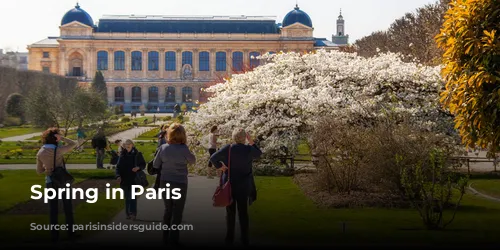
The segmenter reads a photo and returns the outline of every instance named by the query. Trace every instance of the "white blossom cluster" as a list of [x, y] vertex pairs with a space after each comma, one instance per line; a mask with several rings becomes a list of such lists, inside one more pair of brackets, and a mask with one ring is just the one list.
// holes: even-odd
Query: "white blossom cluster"
[[384, 54], [371, 58], [365, 58], [352, 53], [319, 51], [303, 55], [295, 53], [267, 54], [260, 59], [266, 62], [248, 73], [233, 75], [231, 79], [206, 89], [212, 96], [207, 103], [201, 105], [197, 113], [191, 114], [188, 126], [205, 135], [212, 125], [217, 125], [225, 135], [230, 136], [234, 127], [243, 127], [253, 135], [263, 140], [262, 148], [264, 151], [275, 150], [284, 145], [292, 147], [299, 137], [321, 117], [332, 116], [342, 120], [349, 120], [353, 113], [366, 118], [381, 116], [385, 114], [384, 110], [409, 113], [423, 126], [432, 131], [443, 117], [439, 110], [439, 93], [444, 84], [440, 74], [441, 67], [430, 67], [417, 64], [403, 62], [397, 54]]

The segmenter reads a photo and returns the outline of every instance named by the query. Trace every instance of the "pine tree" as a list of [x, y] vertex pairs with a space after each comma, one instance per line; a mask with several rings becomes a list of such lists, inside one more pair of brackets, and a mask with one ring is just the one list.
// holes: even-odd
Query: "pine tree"
[[98, 93], [100, 93], [105, 99], [107, 96], [107, 89], [105, 80], [103, 75], [101, 71], [97, 71], [95, 75], [94, 79], [92, 83], [92, 88]]

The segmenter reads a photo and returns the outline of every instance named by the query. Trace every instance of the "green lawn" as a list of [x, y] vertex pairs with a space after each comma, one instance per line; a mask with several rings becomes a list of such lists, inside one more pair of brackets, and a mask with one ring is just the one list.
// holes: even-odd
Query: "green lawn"
[[[35, 242], [40, 243], [50, 239], [48, 231], [32, 231], [30, 225], [32, 223], [48, 225], [49, 221], [48, 215], [38, 215], [30, 214], [26, 215], [6, 214], [5, 209], [9, 208], [18, 203], [30, 200], [31, 192], [31, 186], [35, 184], [44, 185], [44, 180], [43, 176], [37, 175], [34, 170], [4, 170], [0, 172], [5, 177], [0, 180], [0, 241], [4, 244], [19, 242]], [[74, 208], [75, 218], [75, 223], [80, 224], [95, 223], [107, 223], [120, 211], [124, 208], [124, 200], [119, 200], [105, 199], [105, 194], [100, 193], [98, 201], [92, 204], [88, 203], [82, 203]], [[76, 181], [82, 181], [90, 178], [109, 179], [111, 184], [116, 188], [117, 184], [114, 180], [114, 172], [111, 170], [72, 170], [71, 172], [75, 177]], [[98, 231], [81, 231], [84, 236]], [[64, 215], [60, 215], [59, 222], [64, 224]], [[154, 177], [148, 176], [151, 184], [154, 182]], [[62, 238], [67, 235], [61, 234]], [[15, 192], [9, 191], [14, 189]]]
[[158, 132], [159, 134], [159, 127], [157, 128], [151, 129], [151, 130], [144, 133], [138, 136], [135, 140], [155, 140], [156, 142], [157, 137]]
[[483, 179], [479, 180], [475, 180], [471, 183], [472, 187], [473, 188], [477, 190], [479, 192], [493, 197], [500, 198], [500, 179], [496, 179], [488, 180]]
[[[467, 194], [454, 222], [445, 231], [431, 231], [423, 230], [422, 222], [417, 211], [408, 209], [329, 209], [317, 208], [314, 203], [304, 196], [302, 192], [289, 177], [258, 177], [256, 181], [258, 192], [258, 200], [250, 207], [251, 229], [254, 237], [292, 244], [358, 244], [362, 243], [379, 244], [402, 243], [406, 245], [417, 244], [449, 243], [464, 244], [470, 243], [474, 244], [498, 242], [498, 236], [500, 232], [500, 204]], [[345, 232], [343, 232], [343, 223], [345, 223]]]
[[[42, 143], [34, 142], [4, 142], [0, 144], [0, 164], [36, 164], [36, 155]], [[95, 163], [95, 151], [91, 147], [88, 141], [85, 146], [84, 152], [78, 152], [74, 151], [71, 155], [67, 155], [67, 164], [91, 164]], [[147, 161], [151, 160], [155, 151], [157, 146], [157, 142], [137, 142], [136, 146], [143, 154]], [[105, 164], [110, 161], [109, 155], [106, 155]], [[112, 148], [116, 150], [116, 147]]]
[[41, 132], [44, 130], [42, 128], [28, 127], [7, 127], [5, 128], [0, 128], [0, 139], [5, 138], [17, 136], [34, 133]]

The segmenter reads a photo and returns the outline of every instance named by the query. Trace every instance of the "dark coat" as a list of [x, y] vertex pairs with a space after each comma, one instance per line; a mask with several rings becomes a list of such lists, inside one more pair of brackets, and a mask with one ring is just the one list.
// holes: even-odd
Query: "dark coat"
[[124, 149], [121, 152], [116, 168], [116, 177], [121, 177], [121, 185], [135, 185], [136, 172], [131, 171], [133, 168], [138, 167], [142, 170], [144, 170], [146, 166], [146, 163], [142, 153], [140, 152], [134, 147], [130, 152]]
[[[250, 204], [257, 199], [257, 194], [254, 177], [253, 176], [253, 160], [260, 158], [262, 154], [261, 150], [254, 144], [253, 146], [241, 144], [234, 144], [230, 145], [227, 145], [222, 148], [211, 156], [210, 160], [215, 167], [218, 168], [222, 167], [221, 161], [230, 168], [229, 170], [230, 180], [233, 197], [241, 197], [245, 196], [249, 197]], [[231, 146], [231, 159], [230, 166], [228, 163], [229, 149]], [[227, 182], [227, 170], [222, 177], [223, 182]]]
[[91, 144], [94, 149], [105, 149], [107, 145], [107, 141], [105, 136], [103, 135], [97, 135], [91, 140]]

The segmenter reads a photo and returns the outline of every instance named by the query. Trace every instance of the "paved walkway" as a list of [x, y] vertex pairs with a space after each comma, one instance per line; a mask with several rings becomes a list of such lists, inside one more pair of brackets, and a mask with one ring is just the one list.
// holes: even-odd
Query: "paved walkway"
[[[11, 164], [7, 165], [0, 165], [0, 170], [9, 170], [36, 169], [36, 164]], [[96, 164], [66, 164], [67, 169], [96, 169]], [[106, 168], [106, 163], [105, 166]]]
[[42, 134], [42, 132], [36, 132], [38, 133], [34, 133], [17, 136], [4, 138], [0, 140], [7, 142], [10, 142], [25, 141], [29, 139], [37, 136], [41, 136]]
[[[182, 224], [187, 225], [192, 225], [192, 230], [180, 231], [181, 239], [181, 243], [186, 246], [214, 246], [218, 245], [223, 246], [226, 229], [225, 220], [225, 209], [213, 207], [211, 198], [216, 187], [218, 179], [210, 179], [200, 176], [190, 176], [187, 195], [187, 200], [184, 211]], [[83, 239], [79, 244], [91, 245], [115, 246], [118, 244], [129, 246], [162, 246], [162, 231], [153, 229], [140, 232], [137, 230], [126, 230], [102, 231], [87, 239]], [[159, 225], [162, 221], [164, 209], [163, 201], [155, 199], [149, 201], [143, 194], [138, 201], [138, 213], [136, 221], [125, 220], [125, 211], [121, 211], [112, 221], [115, 225], [124, 224], [133, 224], [150, 227], [155, 225]], [[237, 223], [236, 228], [236, 244], [238, 244], [239, 236], [239, 226]]]
[[479, 192], [475, 189], [471, 186], [473, 186], [473, 182], [469, 184], [468, 189], [475, 195], [477, 195], [492, 201], [499, 202], [500, 202], [500, 198], [493, 197]]
[[152, 129], [156, 129], [158, 128], [150, 127], [139, 127], [137, 128], [133, 128], [116, 134], [108, 137], [108, 140], [112, 142], [117, 139], [123, 139], [121, 140], [128, 139], [132, 139], [136, 138], [140, 135]]

